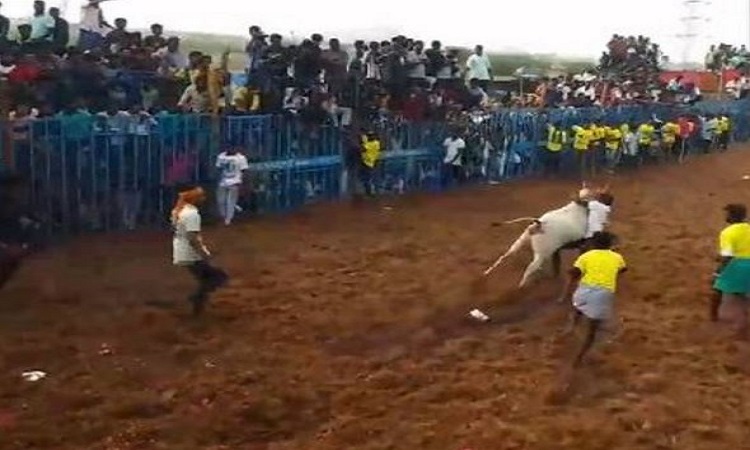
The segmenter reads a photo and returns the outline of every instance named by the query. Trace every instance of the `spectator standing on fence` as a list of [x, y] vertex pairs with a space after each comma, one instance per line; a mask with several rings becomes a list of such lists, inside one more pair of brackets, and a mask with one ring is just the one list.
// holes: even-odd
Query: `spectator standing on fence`
[[58, 54], [62, 54], [68, 47], [70, 39], [70, 27], [68, 22], [61, 17], [61, 13], [59, 8], [53, 7], [55, 8], [50, 8], [49, 13], [54, 22], [52, 34], [53, 51]]
[[239, 152], [239, 147], [232, 147], [218, 155], [216, 163], [216, 167], [219, 172], [219, 183], [217, 189], [217, 205], [219, 214], [223, 220], [225, 225], [230, 225], [236, 212], [241, 189], [245, 182], [245, 176], [249, 166], [247, 159], [243, 154]]
[[459, 136], [458, 132], [453, 131], [449, 137], [442, 143], [445, 150], [445, 154], [443, 162], [443, 184], [445, 188], [453, 185], [462, 183], [464, 177], [463, 164], [464, 154], [467, 147], [466, 142]]
[[31, 40], [36, 42], [49, 41], [52, 39], [55, 23], [53, 18], [46, 13], [46, 6], [44, 1], [38, 0], [34, 2], [34, 14], [30, 21], [31, 29]]
[[211, 102], [208, 89], [208, 79], [207, 74], [202, 74], [196, 78], [194, 82], [185, 89], [178, 103], [178, 107], [185, 111], [198, 114], [204, 114], [210, 112]]
[[477, 45], [474, 52], [467, 60], [466, 64], [468, 80], [477, 79], [480, 87], [486, 91], [490, 88], [490, 84], [492, 80], [492, 67], [491, 62], [487, 55], [484, 52], [483, 46]]
[[109, 30], [114, 28], [106, 22], [100, 3], [104, 0], [89, 0], [87, 5], [82, 7], [79, 34], [79, 47], [83, 50], [90, 50], [99, 48], [104, 44], [106, 35]]
[[143, 41], [143, 46], [150, 51], [154, 52], [166, 46], [168, 43], [167, 39], [165, 39], [163, 35], [164, 29], [161, 24], [152, 24], [150, 28], [151, 32], [151, 35], [145, 37]]
[[349, 62], [349, 57], [347, 52], [342, 49], [339, 39], [334, 38], [329, 40], [329, 48], [321, 53], [321, 57], [325, 73], [325, 81], [328, 86], [329, 93], [339, 98], [344, 90], [347, 77], [347, 70]]
[[198, 207], [205, 202], [205, 193], [202, 188], [194, 185], [189, 185], [178, 188], [178, 199], [172, 211], [171, 220], [174, 228], [173, 249], [173, 264], [186, 267], [198, 283], [198, 288], [188, 299], [192, 306], [193, 314], [197, 316], [203, 312], [208, 301], [210, 294], [227, 283], [229, 278], [226, 273], [210, 264], [211, 254], [204, 241], [201, 232], [202, 228], [201, 217]]

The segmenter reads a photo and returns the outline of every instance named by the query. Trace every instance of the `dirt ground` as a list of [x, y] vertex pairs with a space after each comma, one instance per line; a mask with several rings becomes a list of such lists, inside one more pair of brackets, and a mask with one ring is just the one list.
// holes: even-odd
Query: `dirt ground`
[[[707, 295], [717, 233], [723, 225], [722, 205], [731, 201], [746, 201], [750, 192], [750, 152], [736, 151], [689, 161], [685, 166], [660, 167], [612, 178], [616, 202], [615, 228], [630, 266], [619, 301], [620, 330], [614, 342], [597, 348], [585, 366], [572, 375], [564, 370], [578, 340], [562, 337], [566, 308], [554, 302], [560, 282], [550, 280], [523, 294], [513, 289], [529, 256], [520, 257], [483, 286], [475, 280], [522, 228], [497, 224], [513, 217], [533, 215], [563, 204], [576, 186], [572, 182], [533, 181], [470, 189], [446, 195], [385, 199], [371, 205], [320, 205], [291, 216], [261, 219], [207, 233], [219, 262], [235, 276], [231, 286], [217, 295], [205, 319], [190, 319], [184, 298], [192, 280], [170, 265], [170, 235], [156, 232], [84, 238], [34, 259], [3, 294], [0, 309], [0, 449], [139, 449], [341, 450], [664, 449], [745, 449], [750, 441], [750, 350], [730, 338], [726, 327], [707, 323]], [[473, 324], [463, 316], [475, 305], [490, 311], [496, 320], [490, 325]], [[21, 380], [22, 371], [41, 370], [49, 375], [36, 383]]]

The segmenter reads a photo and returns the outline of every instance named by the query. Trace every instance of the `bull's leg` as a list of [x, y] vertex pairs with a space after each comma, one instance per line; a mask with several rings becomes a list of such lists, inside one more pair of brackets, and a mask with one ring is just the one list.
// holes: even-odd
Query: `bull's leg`
[[553, 273], [556, 278], [559, 278], [561, 273], [561, 250], [558, 249], [558, 250], [554, 252], [551, 258], [553, 270]]
[[540, 254], [535, 254], [533, 260], [527, 268], [519, 285], [520, 288], [526, 287], [528, 284], [532, 276], [536, 274], [542, 267], [544, 263], [545, 258], [539, 255]]
[[508, 258], [514, 255], [522, 250], [525, 245], [529, 242], [530, 238], [530, 234], [527, 229], [509, 248], [505, 254], [501, 255], [493, 265], [485, 271], [485, 275], [489, 275], [493, 271], [499, 266]]

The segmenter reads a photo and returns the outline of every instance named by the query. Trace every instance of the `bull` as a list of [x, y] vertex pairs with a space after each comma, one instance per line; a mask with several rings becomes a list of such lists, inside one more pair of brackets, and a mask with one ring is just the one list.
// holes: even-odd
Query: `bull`
[[506, 260], [519, 252], [525, 247], [530, 246], [533, 252], [533, 259], [526, 269], [519, 285], [522, 288], [528, 285], [530, 281], [543, 267], [548, 261], [552, 260], [554, 273], [559, 276], [560, 270], [560, 252], [565, 249], [579, 248], [585, 240], [587, 232], [589, 211], [588, 202], [593, 199], [595, 195], [605, 192], [607, 188], [595, 191], [584, 184], [575, 200], [561, 208], [546, 213], [538, 218], [521, 218], [505, 222], [505, 224], [532, 222], [506, 252], [497, 259], [494, 264], [485, 271], [483, 275], [488, 276]]

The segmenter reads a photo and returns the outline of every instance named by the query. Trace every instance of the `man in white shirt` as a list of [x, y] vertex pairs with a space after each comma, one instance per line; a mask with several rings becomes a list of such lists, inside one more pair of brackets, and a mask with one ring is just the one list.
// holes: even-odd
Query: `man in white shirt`
[[82, 7], [81, 12], [79, 42], [79, 47], [83, 50], [91, 50], [101, 47], [105, 42], [105, 35], [114, 28], [106, 22], [100, 4], [103, 0], [88, 0], [88, 3]]
[[240, 188], [244, 181], [245, 172], [250, 168], [246, 157], [239, 152], [237, 148], [232, 148], [218, 155], [216, 163], [216, 167], [219, 171], [220, 178], [217, 190], [217, 198], [218, 210], [220, 215], [224, 221], [225, 225], [230, 225], [237, 209], [237, 205], [239, 198]]
[[467, 73], [467, 80], [475, 79], [479, 80], [479, 84], [485, 92], [489, 89], [492, 78], [492, 68], [490, 60], [483, 51], [483, 46], [477, 45], [473, 54], [468, 58], [466, 63]]
[[590, 239], [595, 233], [605, 231], [609, 223], [609, 217], [612, 208], [613, 198], [610, 194], [604, 193], [597, 195], [596, 199], [588, 202], [588, 221], [587, 226], [586, 239]]
[[446, 187], [455, 183], [460, 183], [463, 179], [462, 155], [463, 151], [466, 147], [466, 142], [456, 133], [454, 133], [444, 141], [443, 146], [445, 148], [444, 167], [444, 184]]
[[201, 233], [201, 218], [198, 208], [205, 200], [205, 193], [202, 188], [192, 185], [178, 188], [179, 196], [171, 215], [171, 221], [174, 229], [173, 246], [173, 261], [174, 265], [186, 267], [198, 282], [198, 288], [188, 299], [192, 305], [194, 315], [200, 315], [203, 311], [211, 293], [228, 283], [229, 276], [222, 270], [213, 266], [209, 262], [211, 255], [203, 240]]

